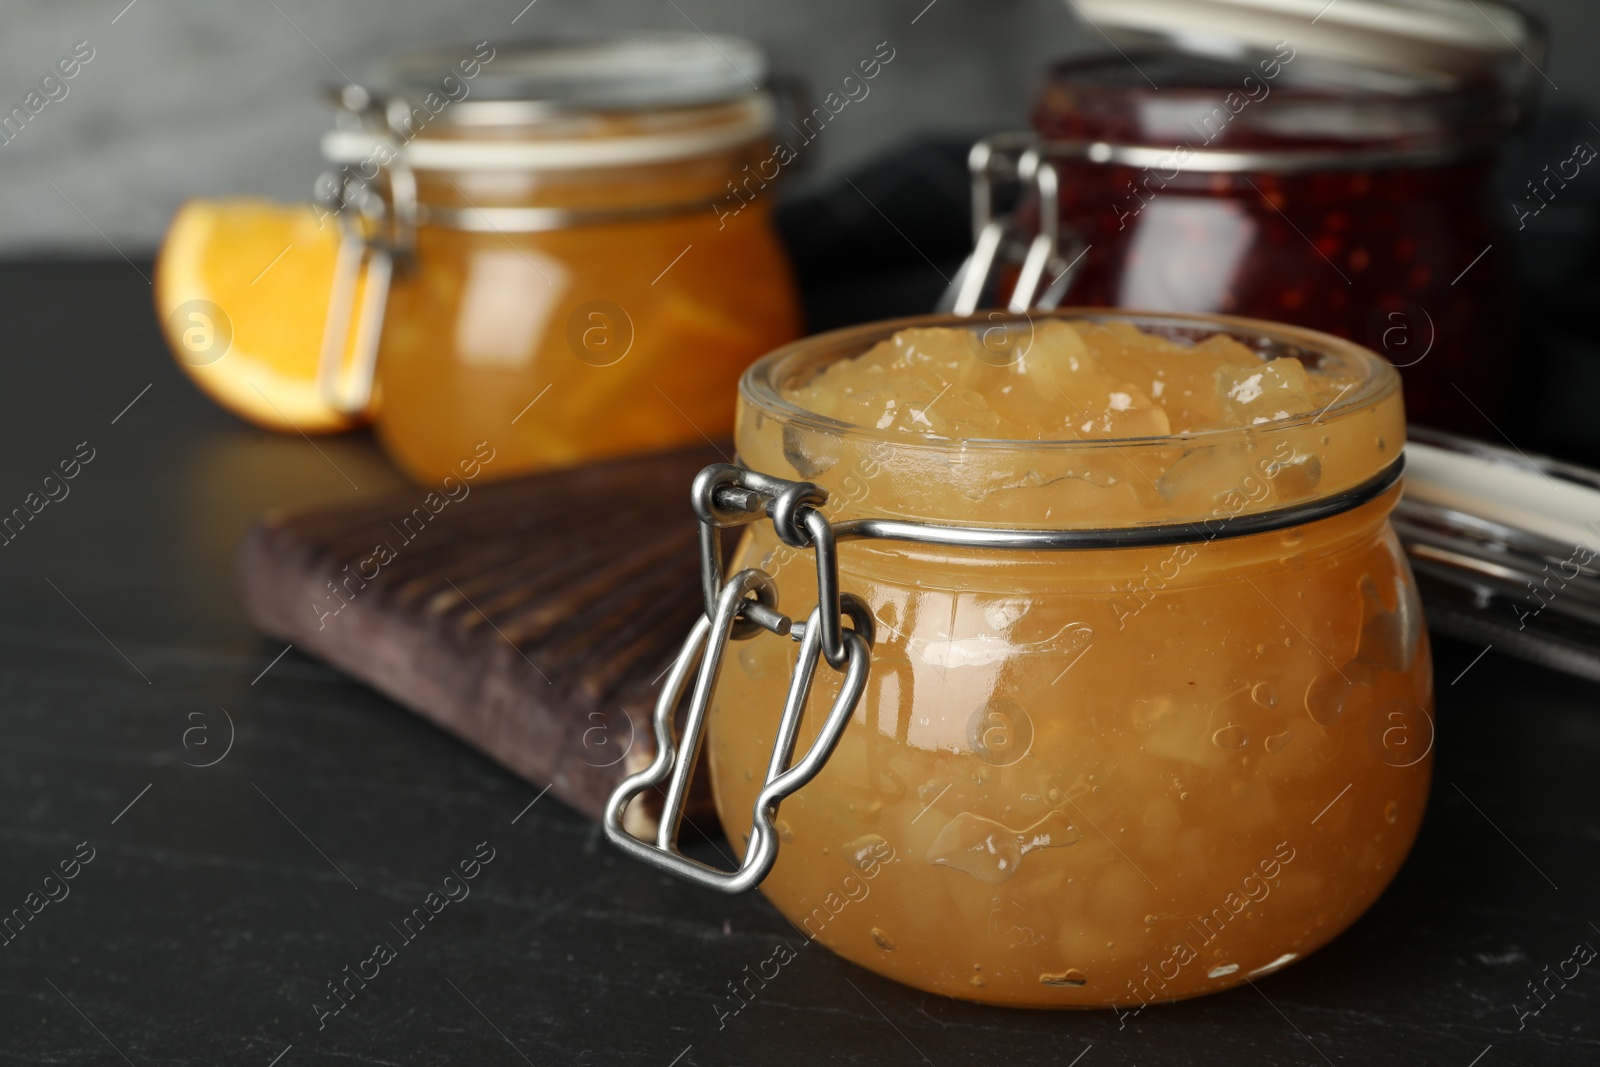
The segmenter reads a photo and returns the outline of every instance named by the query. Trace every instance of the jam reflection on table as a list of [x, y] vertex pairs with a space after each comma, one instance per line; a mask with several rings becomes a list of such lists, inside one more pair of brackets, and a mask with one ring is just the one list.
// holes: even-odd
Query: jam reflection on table
[[[1054, 68], [1035, 104], [1034, 125], [1046, 138], [1165, 150], [1159, 162], [1060, 160], [1062, 222], [1090, 246], [1067, 303], [1251, 316], [1312, 327], [1366, 344], [1402, 369], [1409, 416], [1440, 426], [1481, 425], [1472, 405], [1492, 414], [1498, 407], [1511, 370], [1511, 287], [1488, 187], [1495, 142], [1515, 116], [1506, 92], [1497, 81], [1426, 79], [1321, 64], [1283, 44], [1276, 53], [1226, 60], [1162, 53], [1066, 62]], [[1260, 153], [1233, 172], [1218, 171], [1190, 153]]]

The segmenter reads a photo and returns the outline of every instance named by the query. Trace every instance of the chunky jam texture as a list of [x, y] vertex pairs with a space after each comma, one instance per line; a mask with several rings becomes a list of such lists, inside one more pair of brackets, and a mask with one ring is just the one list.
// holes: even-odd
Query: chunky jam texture
[[1180, 343], [1145, 332], [1126, 322], [1075, 324], [1049, 321], [975, 331], [934, 327], [902, 330], [855, 359], [835, 363], [806, 385], [789, 390], [788, 398], [802, 407], [856, 426], [954, 438], [1025, 440], [1080, 440], [1151, 437], [1257, 425], [1320, 410], [1354, 385], [1353, 379], [1323, 374], [1311, 377], [1299, 359], [1288, 357], [1267, 361], [1228, 335], [1217, 333], [1195, 344]]
[[[797, 927], [860, 965], [929, 991], [1001, 1004], [1119, 1007], [1130, 1026], [1144, 1004], [1213, 991], [1269, 974], [1317, 949], [1354, 921], [1388, 884], [1413, 842], [1428, 790], [1432, 740], [1430, 654], [1411, 575], [1386, 520], [1395, 491], [1358, 509], [1296, 529], [1153, 548], [1024, 553], [852, 541], [841, 545], [841, 585], [872, 608], [877, 634], [866, 692], [823, 773], [779, 809], [780, 858], [762, 890]], [[1346, 383], [1286, 359], [1268, 362], [1227, 339], [1181, 346], [1119, 326], [1041, 324], [1029, 355], [996, 367], [947, 330], [911, 330], [796, 385], [787, 395], [811, 411], [872, 429], [827, 432], [747, 407], [739, 419], [738, 450], [750, 467], [826, 487], [830, 518], [892, 514], [993, 526], [1029, 522], [1066, 526], [1223, 515], [1335, 491], [1384, 465], [1401, 443], [1397, 395], [1322, 410]], [[794, 642], [764, 634], [728, 649], [712, 711], [709, 760], [723, 823], [735, 843], [747, 832], [795, 658]], [[733, 564], [774, 574], [782, 610], [802, 618], [816, 601], [813, 559], [753, 525]], [[798, 751], [803, 752], [838, 688], [838, 674], [820, 665]], [[999, 451], [970, 435], [1008, 434], [1018, 443]], [[1209, 437], [1139, 439], [1211, 427]]]

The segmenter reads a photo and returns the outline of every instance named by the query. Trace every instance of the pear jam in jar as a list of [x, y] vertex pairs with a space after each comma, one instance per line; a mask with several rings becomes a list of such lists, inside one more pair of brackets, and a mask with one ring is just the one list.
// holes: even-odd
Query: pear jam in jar
[[[1387, 519], [1398, 497], [1404, 421], [1397, 373], [1364, 348], [1318, 332], [1240, 319], [1077, 310], [980, 322], [930, 318], [847, 330], [795, 342], [746, 372], [737, 423], [738, 462], [755, 472], [821, 486], [829, 523], [865, 518], [1005, 530], [1166, 531], [1057, 551], [840, 539], [839, 586], [869, 606], [876, 628], [866, 689], [826, 766], [777, 811], [778, 852], [762, 891], [800, 929], [861, 966], [927, 991], [1004, 1005], [1136, 1007], [1228, 988], [1301, 959], [1353, 923], [1393, 878], [1417, 832], [1430, 782], [1433, 692], [1428, 645], [1412, 576]], [[710, 765], [719, 811], [732, 842], [746, 841], [797, 646], [764, 634], [728, 647], [708, 719]], [[818, 600], [813, 557], [752, 524], [728, 572], [755, 566], [775, 577], [779, 610], [803, 617]], [[821, 667], [798, 740], [805, 751], [839, 689], [841, 674]]]

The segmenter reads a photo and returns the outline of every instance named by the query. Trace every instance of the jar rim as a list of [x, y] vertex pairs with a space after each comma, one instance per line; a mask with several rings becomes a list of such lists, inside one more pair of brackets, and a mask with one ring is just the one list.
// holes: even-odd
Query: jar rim
[[[1092, 453], [1178, 445], [1200, 447], [1223, 444], [1329, 421], [1359, 410], [1373, 408], [1400, 390], [1400, 376], [1392, 365], [1361, 345], [1320, 331], [1243, 317], [1097, 308], [1068, 308], [1045, 312], [1017, 313], [992, 311], [980, 318], [949, 315], [922, 315], [875, 322], [810, 336], [775, 350], [748, 367], [740, 381], [740, 399], [759, 412], [820, 433], [881, 441], [899, 448], [943, 451]], [[1042, 321], [1125, 323], [1171, 340], [1195, 342], [1224, 333], [1266, 359], [1290, 356], [1337, 361], [1357, 374], [1357, 381], [1323, 409], [1250, 426], [1230, 427], [1154, 436], [1080, 439], [963, 438], [883, 429], [846, 422], [809, 410], [784, 396], [784, 386], [831, 363], [858, 356], [902, 329], [936, 327], [965, 328], [976, 337], [978, 330], [1036, 324]]]

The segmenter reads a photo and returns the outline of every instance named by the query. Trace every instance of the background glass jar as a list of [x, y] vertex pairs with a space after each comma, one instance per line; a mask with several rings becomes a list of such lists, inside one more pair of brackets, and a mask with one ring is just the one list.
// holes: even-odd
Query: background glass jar
[[[491, 477], [703, 440], [729, 432], [738, 375], [751, 359], [799, 333], [798, 301], [786, 259], [771, 224], [767, 181], [750, 181], [774, 113], [770, 98], [750, 86], [764, 77], [764, 57], [744, 41], [664, 34], [502, 49], [478, 60], [474, 80], [452, 75], [458, 94], [443, 88], [455, 57], [445, 52], [409, 57], [382, 70], [370, 89], [344, 90], [342, 126], [323, 141], [325, 154], [345, 167], [334, 183], [337, 204], [366, 206], [375, 221], [351, 230], [368, 245], [368, 265], [391, 256], [395, 277], [387, 292], [346, 290], [354, 321], [382, 317], [376, 362], [379, 437], [399, 464], [420, 480], [438, 480], [487, 441], [497, 457], [485, 470]], [[742, 211], [717, 210], [737, 186]]]
[[[1455, 56], [1450, 70], [1438, 54], [1459, 43], [1443, 31], [1431, 52], [1413, 40], [1415, 67], [1395, 66], [1395, 56], [1373, 54], [1387, 69], [1316, 54], [1314, 34], [1294, 34], [1274, 47], [1208, 39], [1219, 54], [1196, 54], [1193, 42], [1143, 40], [1143, 48], [1059, 63], [1047, 75], [1033, 108], [1034, 149], [1051, 164], [1052, 188], [1038, 193], [1057, 201], [1061, 267], [1072, 267], [1052, 298], [1071, 304], [1250, 316], [1311, 327], [1366, 344], [1402, 369], [1411, 418], [1441, 427], [1474, 428], [1500, 407], [1513, 374], [1513, 290], [1506, 254], [1486, 254], [1501, 238], [1504, 215], [1492, 200], [1491, 178], [1499, 142], [1526, 110], [1536, 75], [1514, 51], [1515, 78], [1485, 57]], [[1037, 204], [1025, 203], [1018, 221], [1023, 240], [1040, 225]], [[1536, 27], [1522, 20], [1523, 47], [1537, 54]]]
[[[827, 765], [778, 811], [779, 850], [762, 890], [800, 928], [854, 962], [922, 989], [977, 1000], [1029, 1006], [1129, 1006], [1218, 990], [1277, 969], [1322, 945], [1362, 914], [1393, 876], [1413, 842], [1428, 792], [1432, 745], [1430, 657], [1411, 575], [1387, 521], [1398, 487], [1346, 512], [1274, 532], [1153, 548], [1019, 552], [849, 541], [839, 547], [841, 588], [865, 600], [878, 624], [867, 690]], [[907, 325], [960, 324], [958, 319], [907, 320], [824, 335], [786, 347], [752, 367], [743, 380], [736, 443], [748, 468], [825, 487], [829, 522], [871, 516], [989, 527], [1057, 529], [1205, 522], [1338, 496], [1393, 465], [1405, 441], [1397, 373], [1361, 347], [1310, 331], [1240, 320], [1073, 311], [1065, 317], [1125, 321], [1183, 340], [1224, 332], [1260, 352], [1340, 369], [1360, 382], [1325, 411], [1257, 427], [1127, 441], [957, 441], [844, 425], [797, 408], [782, 393]], [[735, 842], [745, 835], [795, 656], [794, 643], [762, 636], [730, 648], [709, 717], [710, 770], [724, 827]], [[753, 525], [729, 570], [755, 566], [775, 576], [780, 610], [803, 613], [817, 598], [810, 554], [780, 545], [769, 524]], [[821, 670], [798, 748], [804, 752], [838, 686], [838, 675]]]

